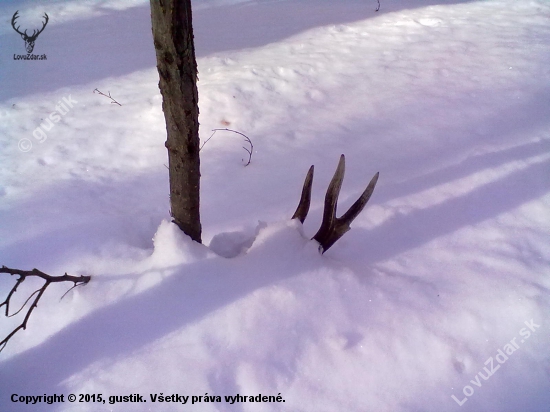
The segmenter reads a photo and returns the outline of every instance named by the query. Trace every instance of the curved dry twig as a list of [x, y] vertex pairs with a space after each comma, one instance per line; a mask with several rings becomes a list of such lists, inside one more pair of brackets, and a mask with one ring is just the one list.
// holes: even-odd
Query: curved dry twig
[[218, 131], [227, 131], [231, 132], [236, 133], [244, 137], [246, 142], [250, 145], [250, 149], [247, 148], [243, 146], [243, 149], [248, 152], [249, 158], [245, 166], [245, 167], [249, 165], [251, 163], [251, 159], [253, 151], [253, 144], [249, 137], [242, 133], [231, 129], [225, 128], [215, 128], [217, 129], [212, 129], [212, 133], [210, 137], [200, 146], [199, 151], [204, 147], [209, 140], [213, 137], [217, 130]]

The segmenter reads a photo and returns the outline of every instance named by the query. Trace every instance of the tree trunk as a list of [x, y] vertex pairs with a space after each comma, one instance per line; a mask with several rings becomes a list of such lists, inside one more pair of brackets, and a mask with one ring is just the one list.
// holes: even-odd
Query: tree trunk
[[195, 241], [201, 242], [201, 229], [199, 205], [200, 172], [198, 122], [197, 66], [195, 56], [192, 22], [191, 0], [150, 0], [153, 36], [160, 82], [159, 86], [163, 99], [163, 108], [167, 130], [167, 139], [165, 145], [168, 150], [171, 212], [175, 224]]

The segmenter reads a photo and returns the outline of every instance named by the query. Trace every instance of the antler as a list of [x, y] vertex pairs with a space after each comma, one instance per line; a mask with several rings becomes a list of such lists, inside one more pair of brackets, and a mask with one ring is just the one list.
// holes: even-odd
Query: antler
[[33, 30], [33, 35], [29, 36], [26, 29], [23, 33], [19, 29], [20, 26], [16, 27], [15, 25], [18, 17], [18, 11], [16, 11], [13, 16], [11, 22], [14, 29], [17, 33], [21, 35], [21, 36], [25, 42], [25, 47], [28, 53], [32, 53], [34, 46], [35, 41], [39, 35], [45, 28], [49, 20], [49, 16], [45, 12], [44, 15], [45, 20], [41, 29], [37, 30]]
[[[323, 217], [322, 223], [320, 228], [313, 238], [320, 244], [321, 254], [326, 251], [350, 229], [350, 225], [363, 209], [370, 198], [376, 185], [379, 175], [378, 171], [374, 176], [363, 193], [351, 207], [339, 218], [336, 217], [336, 213], [337, 203], [345, 172], [345, 157], [342, 153], [336, 171], [330, 183], [326, 193]], [[303, 224], [309, 210], [314, 166], [311, 166], [306, 177], [302, 191], [300, 202], [292, 218], [298, 218]]]
[[18, 11], [16, 11], [13, 16], [12, 19], [11, 23], [13, 28], [16, 32], [22, 36], [26, 36], [26, 30], [25, 33], [20, 32], [19, 29], [20, 26], [19, 25], [16, 29], [15, 24], [16, 20], [19, 16], [18, 15]]
[[44, 14], [45, 22], [44, 20], [43, 26], [41, 29], [37, 30], [33, 30], [33, 33], [30, 37], [27, 33], [27, 29], [23, 32], [19, 31], [20, 26], [16, 27], [15, 28], [16, 21], [19, 16], [18, 15], [18, 11], [16, 11], [13, 16], [11, 22], [12, 26], [17, 33], [29, 40], [36, 40], [36, 39], [40, 33], [44, 30], [49, 20], [49, 16], [45, 12]]

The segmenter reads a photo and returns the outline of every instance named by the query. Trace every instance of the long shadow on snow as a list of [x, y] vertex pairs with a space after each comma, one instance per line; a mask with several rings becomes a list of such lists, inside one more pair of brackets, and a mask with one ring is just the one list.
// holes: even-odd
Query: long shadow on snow
[[[6, 211], [0, 211], [0, 221], [4, 222], [0, 230], [4, 245], [0, 245], [0, 263], [17, 268], [27, 266], [29, 256], [33, 256], [33, 265], [46, 271], [71, 270], [67, 267], [57, 268], [58, 262], [65, 262], [75, 256], [99, 253], [108, 244], [122, 244], [144, 249], [150, 248], [150, 242], [161, 220], [169, 218], [168, 189], [167, 175], [163, 173], [149, 173], [116, 183], [76, 181], [70, 181], [44, 191]], [[384, 203], [396, 198], [423, 191], [435, 186], [464, 177], [484, 169], [493, 168], [509, 162], [524, 159], [550, 151], [550, 141], [533, 142], [501, 151], [472, 156], [457, 164], [403, 182], [387, 184], [382, 181], [369, 205]], [[225, 220], [241, 222], [253, 219], [266, 219], [257, 209], [250, 210], [239, 208], [230, 211], [222, 199], [216, 200], [219, 195], [212, 193], [207, 198], [211, 200], [203, 207], [224, 208], [224, 215], [215, 222], [206, 222], [208, 226], [218, 226]], [[338, 245], [346, 243], [350, 253], [365, 241], [359, 238], [360, 229], [354, 228], [333, 250], [343, 250]], [[310, 213], [307, 221], [317, 228], [322, 210], [318, 208]], [[340, 210], [345, 210], [349, 203], [355, 200], [356, 190], [349, 190], [350, 196], [343, 195]], [[28, 233], [30, 227], [39, 227], [33, 235], [15, 241], [13, 233]], [[246, 188], [247, 192], [256, 192], [262, 188], [253, 185]], [[43, 222], [51, 222], [50, 226], [43, 226]], [[149, 188], [145, 193], [140, 187]], [[543, 179], [545, 175], [541, 174], [538, 179]], [[513, 190], [508, 194], [513, 198]], [[299, 190], [297, 181], [295, 191]]]
[[[550, 167], [550, 161], [545, 161], [528, 166], [509, 175], [476, 188], [464, 195], [452, 198], [440, 204], [414, 211], [408, 214], [395, 216], [373, 229], [355, 228], [347, 234], [346, 250], [338, 249], [342, 259], [351, 259], [359, 254], [364, 260], [374, 264], [388, 259], [396, 255], [418, 247], [436, 238], [449, 234], [462, 228], [472, 226], [518, 207], [525, 203], [538, 198], [550, 192], [550, 178], [548, 174]], [[339, 248], [338, 243], [334, 249]]]
[[166, 170], [159, 172], [149, 172], [140, 174], [119, 182], [74, 180], [62, 182], [35, 193], [31, 198], [17, 203], [6, 210], [0, 210], [0, 262], [6, 266], [27, 267], [29, 256], [33, 256], [33, 265], [45, 271], [58, 270], [56, 262], [71, 260], [72, 256], [96, 254], [108, 245], [120, 244], [145, 249], [151, 247], [151, 240], [162, 219], [169, 219], [169, 185]]
[[[31, 387], [35, 393], [51, 393], [63, 391], [61, 382], [95, 362], [108, 359], [115, 361], [186, 325], [190, 324], [262, 287], [293, 277], [307, 269], [314, 269], [310, 259], [301, 260], [303, 240], [297, 232], [284, 230], [274, 235], [248, 255], [230, 260], [216, 258], [184, 266], [179, 272], [147, 291], [98, 310], [71, 324], [43, 343], [0, 364], [0, 399], [6, 400], [11, 393], [23, 392]], [[508, 176], [438, 205], [397, 217], [371, 230], [354, 229], [347, 235], [350, 253], [357, 254], [357, 248], [361, 248], [362, 259], [374, 264], [466, 226], [470, 226], [517, 207], [548, 192], [550, 188], [544, 174], [550, 168], [550, 160], [527, 167]], [[279, 253], [283, 257], [274, 265], [260, 265], [270, 253]], [[253, 274], [246, 267], [263, 267], [263, 273]], [[321, 266], [324, 260], [320, 257], [315, 265]]]
[[[3, 86], [0, 90], [0, 101], [37, 93], [51, 92], [61, 88], [85, 84], [111, 77], [123, 76], [136, 71], [156, 67], [156, 61], [151, 32], [150, 9], [148, 5], [130, 8], [122, 11], [106, 10], [98, 6], [96, 12], [103, 12], [101, 16], [49, 26], [40, 36], [36, 44], [35, 54], [47, 54], [47, 60], [32, 63], [11, 59], [12, 54], [24, 54], [23, 40], [14, 31], [0, 36], [1, 50], [11, 53], [6, 62]], [[423, 7], [436, 4], [453, 4], [467, 2], [463, 0], [426, 0], [421, 3], [410, 0], [384, 6], [379, 13], [374, 12], [375, 2], [353, 1], [339, 3], [300, 1], [253, 3], [199, 9], [194, 12], [194, 28], [197, 58], [226, 51], [257, 47], [282, 40], [293, 35], [319, 26], [348, 23], [378, 16], [382, 13], [408, 8]]]
[[[215, 310], [223, 307], [257, 289], [296, 275], [307, 269], [312, 269], [311, 259], [299, 260], [301, 246], [306, 242], [296, 230], [282, 230], [257, 247], [252, 255], [229, 260], [220, 258], [204, 260], [184, 266], [178, 272], [151, 289], [98, 310], [71, 324], [41, 344], [0, 364], [0, 405], [5, 404], [2, 410], [14, 410], [17, 405], [7, 401], [12, 393], [29, 393], [30, 388], [35, 393], [59, 393], [63, 391], [62, 381], [97, 361], [109, 359], [114, 362], [135, 350], [139, 349], [176, 330], [199, 320]], [[274, 247], [289, 259], [270, 260], [273, 264], [268, 267], [261, 264], [267, 254], [273, 253]], [[245, 268], [248, 262], [255, 268], [262, 268], [262, 273], [253, 273]], [[105, 281], [98, 277], [97, 282]]]
[[[317, 146], [309, 142], [295, 146], [272, 148], [268, 139], [257, 135], [258, 147], [264, 145], [269, 148], [269, 156], [262, 157], [261, 151], [246, 174], [241, 170], [228, 170], [225, 162], [215, 162], [210, 159], [211, 152], [206, 152], [201, 164], [203, 176], [201, 189], [210, 202], [201, 209], [206, 229], [231, 224], [239, 225], [250, 217], [275, 220], [291, 216], [298, 201], [305, 174], [311, 164], [316, 164], [312, 195], [312, 206], [305, 225], [309, 234], [314, 235], [321, 219], [324, 194], [341, 153], [346, 153], [346, 172], [339, 203], [339, 211], [345, 211], [355, 200], [373, 174], [378, 170], [381, 178], [369, 206], [430, 188], [483, 170], [530, 157], [548, 151], [550, 142], [549, 138], [528, 142], [537, 136], [545, 136], [550, 124], [544, 114], [550, 110], [550, 89], [543, 88], [525, 98], [488, 111], [481, 107], [480, 114], [459, 122], [452, 120], [446, 129], [419, 124], [428, 112], [438, 116], [444, 116], [435, 103], [419, 100], [413, 111], [402, 105], [378, 116], [365, 112], [361, 119], [334, 121], [331, 117], [315, 125], [315, 136], [322, 144]], [[425, 129], [425, 134], [433, 136], [433, 143], [427, 143], [416, 136], [403, 140], [404, 145], [396, 145], [388, 136], [408, 136], [410, 126]], [[310, 106], [312, 114], [305, 122], [315, 124], [317, 118], [327, 118], [327, 112], [315, 113], [315, 106]], [[220, 190], [229, 181], [242, 181], [239, 192]], [[282, 186], [278, 171], [285, 167], [287, 181]], [[249, 201], [242, 205], [227, 199], [246, 197]], [[488, 131], [482, 136], [474, 131], [479, 127]], [[466, 108], [462, 103], [455, 108], [459, 112]], [[225, 213], [220, 215], [218, 206], [223, 204]], [[387, 146], [378, 144], [380, 140], [389, 141]], [[496, 96], [504, 92], [496, 90], [490, 92]], [[278, 125], [272, 123], [273, 131]], [[270, 195], [262, 197], [262, 192]]]
[[[526, 160], [534, 156], [550, 152], [550, 139], [546, 138], [535, 141], [522, 142], [523, 136], [533, 137], [543, 135], [550, 125], [542, 113], [550, 108], [549, 91], [544, 89], [534, 94], [527, 100], [496, 111], [492, 115], [473, 119], [462, 128], [445, 132], [438, 132], [438, 141], [446, 142], [445, 145], [438, 144], [433, 147], [428, 146], [420, 153], [410, 156], [405, 148], [403, 152], [406, 157], [400, 162], [391, 162], [380, 152], [370, 152], [369, 147], [371, 130], [374, 137], [394, 132], [392, 119], [399, 119], [404, 124], [414, 123], [415, 118], [421, 113], [430, 110], [430, 105], [419, 106], [419, 110], [408, 118], [403, 118], [399, 111], [395, 111], [380, 119], [376, 119], [371, 123], [362, 123], [352, 126], [360, 130], [369, 130], [369, 138], [364, 139], [364, 148], [352, 142], [360, 132], [351, 133], [340, 141], [340, 147], [331, 148], [335, 158], [338, 153], [345, 152], [351, 169], [364, 162], [368, 167], [369, 173], [380, 168], [381, 177], [372, 199], [363, 213], [367, 214], [369, 206], [382, 203], [416, 193], [484, 171], [499, 167], [508, 163]], [[352, 187], [344, 180], [338, 211], [340, 215], [353, 203], [364, 186], [359, 186], [358, 179]], [[485, 124], [492, 133], [480, 140], [478, 136], [468, 137], [468, 130], [477, 124]], [[396, 169], [400, 170], [396, 175], [415, 176], [399, 182], [385, 182], [387, 165], [391, 165], [390, 175]], [[355, 246], [361, 245], [351, 238], [359, 233], [355, 229], [345, 236], [344, 241], [337, 243], [334, 250], [340, 249], [343, 244], [353, 245], [350, 253], [355, 253]], [[550, 187], [550, 182], [547, 171], [541, 171], [540, 175], [532, 174], [532, 184]], [[317, 207], [312, 207], [308, 219], [320, 221], [322, 212], [322, 203]], [[355, 150], [350, 153], [346, 149], [346, 145], [355, 145]], [[433, 171], [419, 174], [419, 166]], [[312, 204], [320, 198], [313, 190]], [[477, 155], [473, 151], [478, 148], [485, 152]], [[509, 196], [515, 198], [514, 190], [510, 190]], [[498, 149], [502, 146], [512, 146], [504, 149]], [[415, 140], [411, 139], [410, 144], [414, 146]], [[480, 210], [484, 210], [485, 205], [480, 205]], [[456, 213], [452, 212], [449, 219]]]
[[[550, 152], [550, 140], [541, 140], [537, 142], [531, 142], [505, 149], [471, 156], [456, 164], [442, 168], [426, 174], [409, 179], [405, 181], [391, 184], [382, 184], [377, 189], [376, 203], [384, 203], [392, 200], [398, 198], [428, 190], [436, 186], [445, 184], [480, 172], [484, 170], [494, 169], [509, 163], [525, 160], [532, 157]], [[533, 183], [538, 184], [545, 183], [550, 190], [550, 181], [543, 172], [540, 176], [532, 176]]]

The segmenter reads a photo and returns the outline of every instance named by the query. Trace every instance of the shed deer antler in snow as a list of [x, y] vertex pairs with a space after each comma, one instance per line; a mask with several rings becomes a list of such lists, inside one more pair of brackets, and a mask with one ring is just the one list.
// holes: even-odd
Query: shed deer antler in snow
[[[361, 212], [370, 198], [376, 185], [379, 176], [379, 172], [376, 173], [365, 190], [355, 203], [339, 218], [336, 217], [337, 202], [344, 176], [345, 168], [345, 157], [342, 153], [336, 171], [328, 187], [326, 195], [322, 222], [319, 230], [312, 239], [316, 240], [320, 245], [321, 254], [326, 251], [350, 229], [350, 224]], [[300, 202], [292, 218], [300, 220], [303, 224], [307, 216], [310, 205], [314, 166], [312, 165], [307, 174], [303, 187]]]
[[29, 36], [26, 29], [23, 33], [19, 30], [20, 26], [16, 28], [15, 24], [18, 17], [18, 10], [13, 15], [11, 23], [13, 28], [17, 33], [21, 35], [21, 36], [25, 42], [25, 46], [28, 53], [32, 53], [34, 48], [34, 44], [39, 34], [44, 30], [49, 20], [48, 14], [44, 13], [45, 20], [41, 29], [37, 30], [33, 30], [33, 35]]

